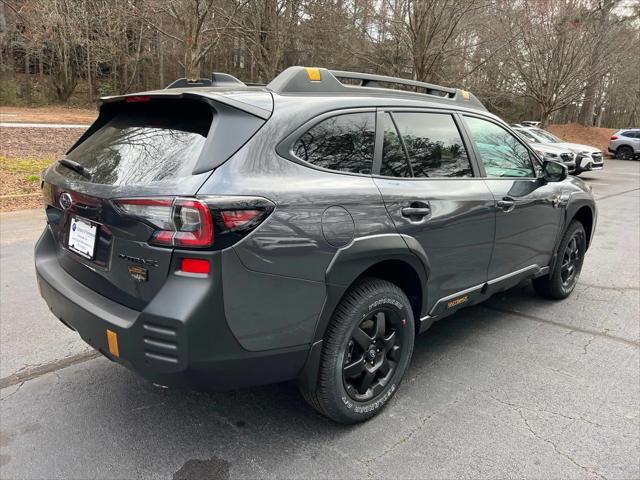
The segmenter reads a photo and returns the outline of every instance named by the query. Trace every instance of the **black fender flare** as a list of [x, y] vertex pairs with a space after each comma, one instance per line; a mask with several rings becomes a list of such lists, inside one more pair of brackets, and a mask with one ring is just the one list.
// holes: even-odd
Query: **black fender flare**
[[595, 231], [597, 216], [597, 211], [595, 203], [592, 197], [582, 193], [573, 193], [567, 201], [562, 225], [559, 231], [554, 248], [554, 252], [549, 265], [550, 270], [553, 271], [557, 260], [557, 251], [567, 228], [576, 215], [583, 207], [587, 207], [590, 211], [592, 216], [592, 223], [590, 235], [587, 244], [589, 246], [591, 245]]
[[[426, 315], [426, 284], [431, 268], [428, 258], [423, 248], [413, 237], [397, 234], [381, 234], [358, 238], [346, 246], [337, 250], [325, 273], [326, 295], [323, 306], [318, 318], [312, 343], [306, 363], [298, 379], [305, 389], [314, 391], [316, 386], [324, 334], [335, 309], [345, 293], [355, 280], [371, 267], [383, 261], [390, 260], [400, 260], [411, 266], [416, 272], [420, 280], [423, 298], [421, 316]], [[414, 320], [419, 323], [419, 318]]]
[[567, 205], [566, 211], [566, 215], [562, 231], [563, 233], [570, 223], [576, 216], [577, 214], [582, 208], [587, 207], [591, 214], [592, 221], [590, 234], [587, 240], [587, 248], [591, 245], [596, 228], [597, 218], [597, 210], [595, 202], [592, 197], [582, 194], [573, 194]]

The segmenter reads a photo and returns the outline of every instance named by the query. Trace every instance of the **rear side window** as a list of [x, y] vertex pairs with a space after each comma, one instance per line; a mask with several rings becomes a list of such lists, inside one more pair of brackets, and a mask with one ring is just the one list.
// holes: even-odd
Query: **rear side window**
[[[469, 177], [473, 176], [471, 165], [460, 134], [451, 115], [447, 114], [411, 112], [393, 112], [393, 123], [387, 113], [385, 117], [385, 137], [381, 175], [398, 177], [409, 176], [417, 178], [436, 178]], [[400, 135], [392, 131], [394, 122]], [[396, 142], [394, 135], [399, 138]]]
[[626, 132], [621, 132], [620, 135], [629, 138], [640, 138], [640, 132], [630, 131], [624, 131]]
[[[120, 185], [146, 184], [167, 179], [173, 179], [191, 175], [204, 145], [213, 119], [213, 112], [209, 106], [201, 102], [190, 100], [175, 100], [155, 101], [150, 102], [123, 104], [117, 113], [103, 126], [68, 154], [67, 158], [81, 164], [89, 172], [90, 182], [99, 184]], [[61, 166], [56, 166], [57, 171], [64, 176], [79, 176], [76, 172]]]
[[475, 142], [488, 177], [536, 177], [528, 151], [515, 136], [497, 124], [475, 117], [465, 117], [465, 121]]
[[344, 172], [366, 174], [370, 174], [372, 169], [375, 134], [375, 114], [371, 112], [363, 112], [338, 115], [322, 121], [310, 129], [297, 140], [293, 148], [293, 153], [299, 158], [314, 165], [322, 168]]

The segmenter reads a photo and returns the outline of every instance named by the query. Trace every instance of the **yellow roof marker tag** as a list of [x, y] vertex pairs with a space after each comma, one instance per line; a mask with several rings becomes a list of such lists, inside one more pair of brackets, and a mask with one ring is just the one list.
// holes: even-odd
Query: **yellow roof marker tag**
[[310, 81], [321, 81], [321, 76], [320, 69], [318, 68], [306, 68], [307, 74]]
[[106, 331], [108, 343], [109, 352], [115, 357], [119, 357], [119, 353], [118, 338], [116, 333], [108, 329]]
[[470, 98], [470, 93], [468, 91], [462, 90], [461, 91], [464, 100], [469, 102]]

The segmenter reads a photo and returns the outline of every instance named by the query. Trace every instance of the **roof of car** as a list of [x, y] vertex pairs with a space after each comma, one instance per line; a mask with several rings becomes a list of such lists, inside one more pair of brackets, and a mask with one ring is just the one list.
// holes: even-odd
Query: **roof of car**
[[[331, 98], [333, 107], [349, 106], [391, 106], [453, 108], [465, 110], [488, 112], [483, 104], [471, 93], [460, 89], [446, 87], [400, 78], [346, 71], [328, 70], [323, 68], [289, 67], [281, 73], [267, 85], [249, 86], [226, 74], [214, 73], [213, 78], [218, 80], [201, 79], [192, 81], [185, 79], [178, 79], [165, 89], [101, 98], [102, 104], [134, 97], [172, 96], [183, 97], [202, 96], [247, 111], [263, 118], [268, 118], [273, 110], [273, 96], [302, 98], [323, 98], [325, 103]], [[394, 86], [401, 88], [388, 88], [387, 85]]]

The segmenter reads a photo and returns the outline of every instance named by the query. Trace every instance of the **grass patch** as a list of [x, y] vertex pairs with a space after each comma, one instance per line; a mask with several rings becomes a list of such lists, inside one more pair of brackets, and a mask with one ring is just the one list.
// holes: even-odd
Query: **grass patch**
[[28, 181], [38, 181], [42, 170], [46, 168], [54, 162], [53, 157], [47, 158], [25, 157], [16, 157], [12, 158], [0, 155], [0, 171], [16, 174]]
[[[40, 191], [40, 175], [43, 170], [53, 163], [53, 157], [48, 158], [26, 157], [7, 157], [0, 154], [0, 197], [39, 193]], [[0, 206], [0, 210], [15, 209], [12, 207], [25, 208], [24, 200], [20, 200], [4, 199]]]

